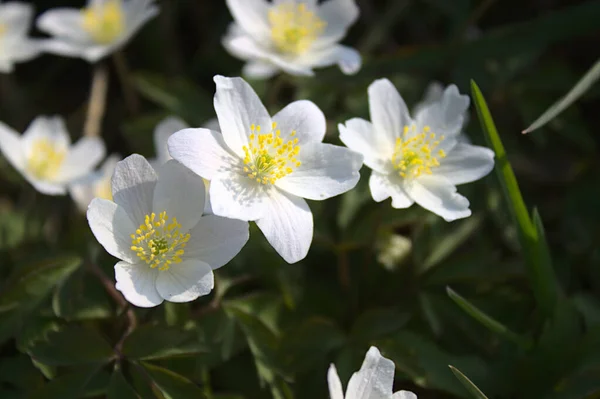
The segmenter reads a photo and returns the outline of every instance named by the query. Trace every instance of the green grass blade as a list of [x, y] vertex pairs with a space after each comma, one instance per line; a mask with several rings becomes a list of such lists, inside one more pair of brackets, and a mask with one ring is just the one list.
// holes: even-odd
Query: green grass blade
[[486, 141], [495, 153], [495, 168], [502, 188], [508, 203], [509, 208], [514, 217], [518, 227], [519, 236], [523, 252], [525, 256], [529, 279], [537, 302], [544, 313], [548, 316], [553, 313], [559, 293], [556, 277], [551, 265], [540, 251], [540, 240], [544, 240], [530, 216], [521, 194], [515, 175], [509, 162], [503, 145], [486, 102], [479, 88], [475, 82], [471, 81], [472, 95]]
[[469, 315], [491, 331], [507, 339], [516, 343], [524, 349], [528, 349], [533, 345], [530, 339], [523, 337], [513, 332], [507, 327], [493, 318], [489, 316], [472, 304], [449, 287], [447, 287], [446, 290], [449, 297], [462, 309]]
[[571, 105], [589, 89], [600, 77], [600, 58], [565, 96], [560, 99], [550, 107], [527, 128], [521, 133], [525, 134], [533, 131], [541, 127], [559, 115], [563, 111]]
[[451, 365], [449, 367], [454, 375], [469, 392], [473, 398], [478, 399], [488, 399], [486, 395], [467, 377], [461, 372], [457, 369]]

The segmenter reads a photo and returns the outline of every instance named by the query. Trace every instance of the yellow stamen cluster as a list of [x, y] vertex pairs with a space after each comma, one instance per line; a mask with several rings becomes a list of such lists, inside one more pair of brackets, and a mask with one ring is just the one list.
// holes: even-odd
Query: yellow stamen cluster
[[66, 150], [61, 148], [47, 138], [42, 138], [34, 140], [28, 155], [27, 164], [28, 171], [35, 177], [42, 180], [52, 180], [57, 177], [66, 155]]
[[122, 35], [125, 29], [125, 24], [121, 0], [109, 0], [103, 3], [95, 3], [86, 8], [81, 11], [83, 19], [82, 26], [94, 40], [99, 44], [109, 44], [115, 41], [118, 37]]
[[184, 249], [190, 238], [190, 233], [184, 234], [180, 233], [181, 226], [174, 216], [170, 222], [166, 211], [159, 214], [157, 219], [155, 212], [145, 216], [145, 220], [131, 236], [132, 242], [131, 250], [135, 251], [140, 259], [147, 263], [152, 268], [157, 268], [162, 271], [168, 270], [171, 264], [176, 264], [182, 262], [181, 256], [185, 253]]
[[249, 137], [249, 145], [243, 147], [245, 155], [243, 160], [244, 164], [243, 170], [249, 178], [265, 185], [270, 184], [274, 184], [276, 180], [292, 173], [295, 167], [299, 167], [302, 164], [296, 158], [300, 150], [298, 143], [298, 139], [294, 137], [297, 132], [292, 132], [288, 141], [284, 141], [281, 137], [281, 131], [277, 129], [276, 123], [273, 123], [271, 132], [266, 134], [260, 134], [261, 126], [250, 125], [251, 133]]
[[268, 18], [271, 28], [271, 36], [274, 43], [278, 50], [284, 53], [296, 55], [306, 52], [317, 38], [322, 34], [327, 23], [321, 19], [303, 3], [296, 3], [294, 0], [271, 7], [268, 13]]
[[402, 178], [415, 178], [424, 174], [432, 174], [432, 168], [436, 167], [440, 165], [438, 158], [444, 158], [446, 155], [442, 149], [436, 151], [436, 149], [444, 138], [444, 136], [437, 136], [431, 131], [430, 127], [425, 126], [420, 134], [415, 132], [415, 126], [405, 126], [403, 134], [403, 138], [397, 138], [392, 159], [392, 164]]

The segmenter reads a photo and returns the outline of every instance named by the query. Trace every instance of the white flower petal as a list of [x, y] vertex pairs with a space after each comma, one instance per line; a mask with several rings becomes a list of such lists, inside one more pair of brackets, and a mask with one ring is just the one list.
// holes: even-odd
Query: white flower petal
[[24, 62], [28, 61], [37, 56], [44, 50], [41, 44], [42, 40], [34, 40], [23, 37], [5, 44], [3, 51], [10, 57], [13, 62]]
[[392, 395], [392, 399], [417, 399], [417, 395], [412, 392], [402, 390], [397, 392]]
[[198, 259], [210, 265], [214, 269], [221, 267], [227, 263], [237, 255], [249, 239], [249, 227], [247, 222], [233, 219], [225, 218], [213, 215], [207, 215], [202, 217], [196, 225], [190, 232], [190, 238], [185, 249], [185, 258], [191, 258]]
[[137, 154], [133, 154], [117, 164], [112, 179], [112, 190], [114, 202], [123, 207], [136, 227], [143, 223], [145, 216], [151, 214], [154, 190], [157, 180], [157, 176], [154, 170], [143, 156]]
[[336, 369], [334, 365], [335, 364], [331, 364], [328, 370], [327, 378], [328, 384], [329, 389], [330, 399], [344, 399], [344, 395], [342, 385]]
[[33, 185], [36, 190], [41, 193], [47, 195], [55, 196], [60, 195], [65, 195], [67, 192], [67, 188], [65, 185], [46, 181], [38, 180], [25, 172], [24, 176], [29, 183]]
[[407, 208], [411, 206], [414, 202], [405, 192], [402, 187], [402, 182], [400, 178], [393, 175], [382, 174], [375, 171], [373, 171], [369, 180], [369, 185], [372, 196], [376, 202], [380, 202], [392, 196], [392, 207], [399, 209]]
[[457, 185], [475, 181], [487, 175], [494, 168], [494, 152], [488, 148], [461, 143], [458, 143], [447, 155], [446, 157], [440, 160], [440, 166], [435, 169], [434, 173], [444, 177], [453, 184]]
[[255, 92], [249, 84], [240, 78], [228, 78], [218, 75], [213, 78], [217, 86], [214, 101], [214, 107], [218, 117], [223, 137], [229, 148], [239, 156], [243, 157], [243, 147], [248, 145], [248, 140], [251, 125], [260, 126], [265, 133], [271, 130], [271, 119], [266, 109]]
[[324, 67], [337, 64], [345, 75], [350, 75], [356, 74], [360, 69], [362, 65], [362, 58], [359, 52], [353, 48], [342, 45], [334, 45], [309, 52], [299, 58], [299, 63], [311, 68], [318, 67]]
[[153, 203], [153, 210], [157, 215], [165, 211], [170, 218], [176, 218], [181, 227], [180, 232], [185, 233], [196, 225], [202, 216], [204, 208], [205, 194], [205, 188], [203, 179], [199, 176], [175, 160], [170, 160], [158, 170], [158, 181], [154, 190]]
[[312, 214], [305, 200], [288, 194], [276, 189], [272, 189], [268, 191], [268, 212], [261, 218], [256, 221], [257, 225], [263, 233], [268, 241], [284, 260], [290, 263], [295, 263], [303, 259], [307, 254], [311, 244], [313, 235], [313, 221]]
[[266, 79], [270, 78], [279, 72], [279, 68], [273, 64], [273, 63], [261, 60], [253, 60], [246, 63], [243, 67], [242, 71], [242, 75], [248, 78], [253, 79]]
[[116, 289], [120, 291], [129, 302], [138, 307], [153, 307], [161, 304], [163, 300], [156, 288], [156, 281], [158, 276], [159, 270], [152, 268], [145, 263], [139, 264], [132, 264], [125, 262], [118, 262], [115, 266]]
[[184, 122], [184, 121], [176, 117], [167, 117], [160, 122], [155, 128], [153, 137], [156, 154], [156, 162], [161, 165], [167, 162], [171, 157], [168, 150], [168, 140], [170, 136], [179, 131], [190, 127]]
[[363, 156], [344, 147], [320, 143], [312, 143], [302, 147], [296, 159], [301, 162], [301, 166], [296, 168], [292, 173], [279, 179], [275, 183], [277, 187], [294, 195], [313, 200], [323, 200], [343, 193], [353, 188], [357, 183], [360, 177], [358, 170], [362, 167]]
[[379, 136], [383, 139], [387, 146], [394, 148], [396, 138], [401, 136], [404, 126], [410, 125], [411, 121], [406, 104], [392, 83], [386, 79], [379, 79], [372, 83], [368, 88], [369, 104], [371, 120]]
[[362, 365], [359, 371], [353, 374], [349, 382], [346, 394], [346, 398], [361, 399], [387, 399], [392, 396], [394, 373], [394, 364], [391, 360], [384, 358], [376, 347], [371, 347], [367, 353]]
[[440, 176], [422, 176], [406, 184], [404, 188], [410, 197], [417, 203], [424, 208], [442, 217], [447, 221], [451, 221], [470, 216], [471, 212], [468, 199], [457, 193], [456, 187], [446, 179]]
[[58, 180], [67, 183], [84, 176], [94, 169], [99, 162], [105, 157], [105, 146], [103, 140], [98, 137], [83, 137], [71, 147], [65, 158], [60, 170]]
[[338, 42], [345, 36], [348, 29], [357, 19], [359, 15], [359, 9], [354, 0], [327, 0], [318, 7], [318, 14], [327, 24], [323, 33], [322, 37], [318, 39], [317, 46], [323, 46]]
[[32, 5], [21, 1], [10, 1], [0, 5], [0, 21], [6, 28], [6, 32], [3, 32], [4, 35], [19, 36], [25, 35], [29, 29], [34, 10]]
[[309, 143], [322, 143], [326, 130], [326, 120], [324, 114], [313, 102], [306, 100], [301, 100], [290, 103], [275, 115], [273, 117], [273, 122], [276, 123], [276, 129], [281, 130], [281, 138], [285, 141], [290, 141], [292, 132], [296, 133], [294, 137], [298, 139], [298, 145], [302, 146]]
[[258, 40], [269, 42], [270, 40], [270, 30], [267, 18], [268, 8], [268, 3], [264, 0], [227, 0], [226, 3], [233, 17], [239, 26], [246, 32]]
[[360, 118], [354, 118], [349, 120], [345, 124], [339, 124], [338, 128], [340, 132], [340, 139], [346, 146], [352, 150], [362, 154], [364, 157], [364, 164], [374, 170], [385, 173], [389, 168], [393, 151], [393, 148], [381, 141], [381, 136], [377, 134], [372, 123]]
[[232, 172], [227, 172], [214, 176], [210, 183], [210, 200], [213, 213], [216, 215], [234, 219], [250, 221], [263, 217], [267, 210], [265, 202], [266, 195], [265, 190], [262, 186], [244, 175]]
[[214, 276], [211, 267], [207, 264], [201, 261], [194, 259], [185, 259], [181, 263], [171, 264], [168, 270], [159, 271], [156, 280], [156, 288], [161, 297], [168, 301], [175, 302], [187, 302], [192, 301], [201, 296], [209, 294], [212, 290], [214, 286]]
[[444, 92], [444, 87], [441, 83], [433, 81], [429, 84], [426, 89], [422, 100], [416, 104], [413, 108], [413, 115], [416, 115], [420, 112], [425, 108], [432, 105], [436, 102], [441, 100]]
[[39, 116], [33, 120], [24, 133], [21, 139], [24, 146], [25, 156], [27, 156], [32, 144], [38, 140], [43, 139], [50, 141], [58, 149], [67, 151], [70, 145], [70, 138], [63, 119], [57, 116], [51, 117]]
[[67, 57], [80, 57], [84, 54], [91, 44], [87, 44], [72, 42], [68, 42], [63, 39], [53, 39], [49, 39], [41, 40], [40, 45], [43, 51], [54, 54]]
[[4, 156], [16, 170], [21, 171], [24, 169], [25, 163], [26, 161], [22, 145], [21, 139], [18, 133], [5, 124], [0, 121], [0, 150]]
[[169, 151], [172, 157], [202, 177], [211, 180], [218, 174], [230, 171], [238, 161], [235, 155], [230, 152], [221, 133], [201, 128], [192, 128], [182, 130], [169, 137], [168, 144]]
[[47, 11], [38, 17], [36, 24], [38, 29], [42, 31], [58, 38], [70, 39], [73, 43], [90, 44], [90, 39], [88, 34], [83, 30], [82, 23], [82, 15], [80, 9], [66, 8], [55, 8]]
[[132, 246], [130, 235], [134, 233], [137, 228], [124, 209], [113, 202], [104, 199], [96, 198], [91, 202], [87, 212], [87, 217], [91, 230], [98, 241], [105, 249], [109, 253], [115, 257], [134, 264], [138, 259], [136, 255], [130, 248]]
[[144, 24], [159, 14], [159, 7], [155, 5], [153, 0], [130, 0], [127, 2], [123, 3], [125, 16], [126, 20], [128, 21], [126, 27], [126, 33], [121, 41], [126, 42], [141, 29]]
[[419, 131], [425, 126], [429, 126], [433, 132], [439, 135], [444, 135], [447, 137], [455, 136], [459, 134], [464, 123], [464, 116], [469, 106], [470, 101], [468, 95], [461, 95], [455, 85], [450, 85], [445, 89], [441, 99], [421, 109], [419, 113], [414, 117]]

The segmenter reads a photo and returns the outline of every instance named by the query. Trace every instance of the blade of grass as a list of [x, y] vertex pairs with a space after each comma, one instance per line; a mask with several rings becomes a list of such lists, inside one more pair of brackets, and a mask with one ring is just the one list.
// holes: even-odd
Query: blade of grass
[[486, 314], [449, 287], [447, 287], [446, 290], [449, 297], [462, 309], [469, 315], [491, 331], [511, 341], [516, 343], [524, 349], [529, 349], [532, 345], [531, 340], [513, 332], [509, 328]]
[[447, 366], [450, 368], [452, 372], [455, 376], [467, 390], [471, 394], [473, 398], [478, 399], [488, 399], [487, 397], [472, 381], [456, 368], [451, 365]]

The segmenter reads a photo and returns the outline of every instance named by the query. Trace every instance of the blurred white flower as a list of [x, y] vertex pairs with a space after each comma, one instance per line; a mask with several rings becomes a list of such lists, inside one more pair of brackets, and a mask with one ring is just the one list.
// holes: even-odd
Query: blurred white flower
[[80, 57], [90, 62], [95, 62], [124, 46], [139, 29], [148, 21], [158, 14], [159, 10], [152, 0], [88, 0], [88, 5], [84, 9], [62, 8], [56, 8], [45, 12], [37, 19], [37, 28], [54, 37], [45, 41], [44, 49], [49, 52], [70, 57]]
[[9, 162], [41, 193], [49, 195], [66, 195], [68, 185], [75, 182], [89, 174], [105, 156], [105, 147], [103, 141], [96, 137], [84, 137], [72, 146], [63, 118], [57, 117], [46, 117], [40, 116], [33, 121], [22, 136], [6, 125], [0, 122], [0, 149]]
[[116, 288], [121, 291], [127, 300], [136, 306], [145, 307], [157, 306], [165, 300], [173, 302], [187, 302], [209, 293], [214, 285], [213, 270], [229, 262], [241, 249], [249, 238], [248, 226], [246, 222], [209, 215], [203, 216], [204, 184], [199, 177], [177, 162], [172, 160], [161, 166], [157, 174], [144, 157], [134, 154], [117, 164], [112, 181], [113, 201], [96, 198], [91, 202], [87, 214], [89, 225], [96, 238], [110, 254], [122, 260], [115, 265]]
[[13, 71], [15, 63], [24, 62], [36, 57], [41, 51], [40, 41], [29, 38], [27, 34], [31, 24], [33, 13], [33, 8], [30, 4], [14, 1], [0, 4], [0, 72], [9, 73]]
[[464, 122], [464, 114], [469, 105], [469, 96], [459, 94], [457, 87], [452, 85], [445, 89], [440, 99], [419, 109], [414, 120], [410, 117], [407, 107], [393, 84], [386, 78], [374, 82], [369, 88], [369, 99], [371, 122], [356, 117], [339, 126], [341, 140], [350, 148], [363, 154], [365, 164], [373, 170], [369, 183], [373, 199], [378, 202], [392, 196], [392, 206], [396, 208], [407, 208], [415, 202], [449, 221], [470, 216], [469, 200], [457, 193], [456, 185], [478, 180], [490, 172], [494, 164], [494, 153], [487, 148], [471, 145], [457, 140]]
[[366, 355], [360, 370], [352, 375], [349, 381], [345, 396], [335, 365], [331, 364], [328, 373], [328, 382], [330, 395], [330, 399], [418, 399], [414, 393], [407, 391], [399, 391], [393, 394], [394, 373], [395, 367], [392, 361], [382, 356], [376, 347], [371, 347]]
[[250, 85], [240, 78], [227, 78], [216, 75], [215, 80], [217, 87], [214, 103], [222, 134], [208, 129], [186, 129], [175, 134], [169, 140], [169, 151], [174, 158], [204, 178], [210, 180], [210, 196], [213, 212], [217, 215], [242, 220], [255, 221], [275, 250], [289, 263], [297, 262], [306, 256], [313, 236], [313, 221], [310, 209], [304, 199], [321, 200], [346, 192], [355, 186], [359, 178], [362, 156], [343, 147], [322, 143], [326, 128], [325, 117], [319, 108], [310, 101], [298, 101], [290, 104], [272, 118]]
[[337, 64], [345, 74], [354, 74], [361, 68], [361, 57], [357, 50], [337, 43], [345, 37], [348, 28], [358, 19], [359, 11], [354, 0], [327, 0], [320, 4], [315, 0], [276, 0], [272, 2], [265, 0], [227, 0], [227, 4], [235, 21], [230, 27], [223, 41], [225, 48], [233, 55], [247, 62], [242, 73], [251, 78], [267, 78], [282, 70], [293, 75], [313, 76], [313, 68]]
[[[169, 138], [177, 131], [189, 128], [188, 124], [179, 118], [170, 116], [164, 119], [157, 125], [154, 131], [154, 139], [156, 158], [148, 160], [155, 170], [172, 158], [169, 153], [167, 144]], [[203, 179], [206, 190], [204, 214], [213, 214], [210, 203], [209, 192], [209, 180]], [[214, 118], [206, 122], [202, 127], [211, 130], [219, 131], [218, 119]]]
[[105, 161], [99, 170], [94, 172], [83, 178], [79, 181], [69, 186], [69, 192], [80, 211], [85, 212], [91, 202], [95, 198], [100, 198], [112, 200], [111, 179], [117, 163], [123, 159], [118, 155], [110, 155]]

